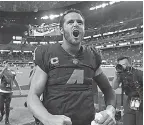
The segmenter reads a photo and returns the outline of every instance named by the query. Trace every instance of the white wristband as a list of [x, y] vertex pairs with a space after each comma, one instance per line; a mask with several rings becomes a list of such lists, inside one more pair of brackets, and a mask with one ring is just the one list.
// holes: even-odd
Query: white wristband
[[106, 109], [106, 110], [110, 116], [113, 115], [111, 116], [115, 116], [116, 110], [112, 105], [108, 105]]
[[115, 116], [116, 110], [112, 105], [109, 105], [108, 107], [107, 105], [106, 112], [113, 120], [115, 124], [116, 123]]

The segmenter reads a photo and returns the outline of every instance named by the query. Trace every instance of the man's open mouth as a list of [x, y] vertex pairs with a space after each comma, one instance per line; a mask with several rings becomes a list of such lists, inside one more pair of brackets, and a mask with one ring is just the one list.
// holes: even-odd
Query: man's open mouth
[[78, 30], [74, 30], [73, 32], [73, 36], [76, 37], [80, 36], [79, 35], [79, 31]]

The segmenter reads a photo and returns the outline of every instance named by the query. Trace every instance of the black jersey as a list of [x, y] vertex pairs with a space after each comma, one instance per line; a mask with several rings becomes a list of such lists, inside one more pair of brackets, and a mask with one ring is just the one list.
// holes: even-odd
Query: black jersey
[[1, 80], [0, 88], [1, 92], [9, 93], [12, 92], [12, 88], [13, 82], [14, 79], [16, 74], [14, 73], [16, 72], [9, 70], [11, 69], [6, 69], [3, 74]]
[[97, 69], [100, 66], [101, 62], [101, 57], [97, 50], [94, 48], [86, 46], [82, 46], [76, 56], [74, 57], [69, 54], [62, 48], [60, 44], [55, 44], [53, 45], [49, 45], [38, 47], [35, 52], [35, 62], [43, 71], [47, 73], [48, 77], [47, 83], [45, 88], [44, 97], [44, 105], [49, 112], [54, 115], [65, 115], [71, 118], [74, 125], [86, 125], [90, 124], [94, 117], [94, 105], [92, 89], [92, 84], [93, 78]]

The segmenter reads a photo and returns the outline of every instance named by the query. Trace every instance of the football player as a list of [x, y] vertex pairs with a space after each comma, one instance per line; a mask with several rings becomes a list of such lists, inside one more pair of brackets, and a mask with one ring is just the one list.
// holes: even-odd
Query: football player
[[[91, 121], [95, 120], [95, 123], [106, 125], [115, 125], [115, 118], [114, 120], [115, 112], [116, 96], [107, 78], [100, 67], [101, 63], [101, 56], [100, 52], [93, 47], [81, 45], [83, 40], [85, 31], [85, 20], [83, 16], [79, 10], [72, 9], [65, 12], [62, 17], [60, 21], [60, 30], [63, 37], [63, 44], [52, 44], [38, 47], [35, 52], [35, 56], [36, 70], [31, 82], [31, 85], [27, 100], [29, 108], [35, 117], [39, 119], [42, 125], [90, 125]], [[100, 120], [94, 119], [95, 114], [93, 94], [92, 91], [92, 83], [94, 79], [104, 94], [106, 104], [107, 108], [99, 113], [103, 116]], [[39, 98], [42, 93], [44, 94], [44, 99], [43, 104]]]
[[7, 67], [9, 67], [9, 65], [6, 61], [5, 64], [5, 66], [3, 70], [1, 71], [0, 76], [0, 81], [1, 79], [0, 86], [0, 114], [1, 112], [0, 117], [0, 121], [2, 121], [4, 114], [6, 115], [5, 120], [5, 124], [8, 125], [9, 125], [9, 121], [10, 105], [12, 96], [13, 90], [12, 92], [13, 83], [18, 87], [20, 91], [20, 96], [21, 94], [21, 89], [19, 85], [18, 84], [18, 83], [15, 78], [16, 74], [13, 70], [11, 70]]

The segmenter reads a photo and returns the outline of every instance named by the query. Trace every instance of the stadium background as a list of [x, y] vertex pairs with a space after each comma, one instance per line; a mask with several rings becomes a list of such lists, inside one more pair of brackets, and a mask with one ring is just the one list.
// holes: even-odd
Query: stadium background
[[[33, 61], [33, 57], [34, 49], [38, 46], [45, 44], [54, 44], [58, 42], [61, 43], [63, 39], [59, 33], [59, 20], [63, 12], [68, 9], [73, 8], [81, 10], [84, 15], [86, 19], [86, 31], [84, 39], [83, 44], [95, 46], [97, 48], [101, 50], [103, 57], [102, 68], [105, 74], [106, 74], [110, 81], [112, 81], [114, 75], [116, 60], [120, 55], [130, 56], [134, 67], [141, 69], [143, 68], [143, 1], [116, 1], [118, 2], [110, 1], [83, 1], [85, 2], [77, 1], [51, 1], [47, 2], [31, 1], [12, 1], [8, 2], [0, 1], [0, 69], [2, 69], [2, 65], [3, 61], [8, 60], [11, 65], [11, 68], [15, 70], [17, 74], [16, 78], [20, 85], [22, 89], [22, 94], [20, 97], [17, 88], [14, 88], [13, 101], [12, 99], [11, 108], [10, 121], [12, 125], [22, 125], [26, 123], [28, 125], [32, 124], [33, 118], [31, 114], [28, 109], [24, 107], [23, 103], [25, 102], [28, 92], [29, 74], [31, 70], [31, 66]], [[120, 95], [120, 88], [116, 91], [117, 95], [117, 106], [119, 109], [121, 100]], [[104, 103], [101, 93], [99, 95], [99, 102], [103, 104], [100, 108], [102, 110]], [[1, 125], [4, 123], [0, 123]]]

